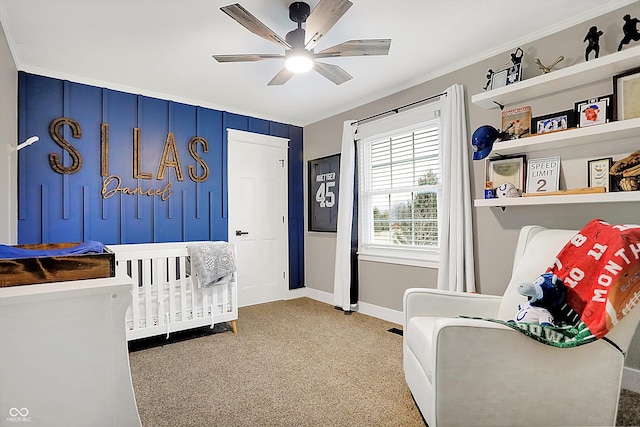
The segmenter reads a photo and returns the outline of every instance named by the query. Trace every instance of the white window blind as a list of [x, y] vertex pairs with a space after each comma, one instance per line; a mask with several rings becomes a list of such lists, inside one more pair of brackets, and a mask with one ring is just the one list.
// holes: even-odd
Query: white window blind
[[389, 131], [379, 135], [373, 135], [359, 140], [359, 182], [360, 254], [365, 256], [370, 255], [399, 259], [436, 260], [439, 246], [439, 234], [438, 201], [442, 191], [441, 172], [441, 161], [439, 152], [440, 118], [429, 120], [399, 129]]

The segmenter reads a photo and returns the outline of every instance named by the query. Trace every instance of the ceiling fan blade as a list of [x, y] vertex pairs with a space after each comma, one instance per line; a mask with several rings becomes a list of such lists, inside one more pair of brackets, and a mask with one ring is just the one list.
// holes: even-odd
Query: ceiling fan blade
[[225, 13], [253, 33], [269, 41], [273, 42], [282, 46], [289, 50], [292, 49], [288, 42], [270, 29], [258, 19], [239, 4], [237, 3], [219, 8]]
[[368, 39], [366, 40], [351, 40], [320, 51], [314, 55], [317, 58], [335, 57], [354, 56], [387, 55], [390, 47], [391, 39]]
[[320, 0], [307, 19], [305, 27], [305, 49], [312, 49], [318, 42], [322, 36], [326, 34], [328, 30], [332, 28], [336, 22], [340, 19], [353, 4], [350, 0]]
[[268, 84], [269, 85], [282, 85], [288, 81], [295, 73], [294, 73], [290, 71], [285, 68], [281, 69]]
[[314, 64], [314, 69], [326, 78], [330, 80], [337, 85], [339, 85], [351, 79], [353, 77], [340, 67], [335, 65], [318, 62], [316, 61]]
[[229, 55], [212, 55], [214, 59], [221, 63], [226, 62], [247, 62], [258, 61], [268, 59], [279, 59], [284, 58], [284, 55], [274, 54], [233, 54]]

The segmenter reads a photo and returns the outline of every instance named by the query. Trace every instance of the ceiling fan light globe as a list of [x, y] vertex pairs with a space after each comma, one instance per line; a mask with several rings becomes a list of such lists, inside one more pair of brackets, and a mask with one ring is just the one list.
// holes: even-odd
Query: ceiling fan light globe
[[287, 56], [285, 62], [285, 66], [288, 71], [295, 73], [303, 73], [308, 71], [312, 68], [314, 63], [312, 58], [308, 51], [305, 50], [300, 52], [293, 52]]

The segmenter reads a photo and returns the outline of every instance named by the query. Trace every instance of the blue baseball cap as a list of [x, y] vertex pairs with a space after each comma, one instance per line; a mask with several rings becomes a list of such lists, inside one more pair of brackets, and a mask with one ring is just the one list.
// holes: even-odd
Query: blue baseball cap
[[472, 136], [471, 142], [473, 149], [473, 160], [481, 160], [488, 156], [492, 150], [493, 144], [499, 137], [499, 131], [490, 125], [483, 125], [475, 130]]

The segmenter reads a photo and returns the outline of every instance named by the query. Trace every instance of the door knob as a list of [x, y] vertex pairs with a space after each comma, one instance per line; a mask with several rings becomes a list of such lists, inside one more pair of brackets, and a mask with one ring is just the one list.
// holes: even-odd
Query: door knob
[[249, 234], [248, 232], [244, 232], [240, 230], [236, 230], [235, 233], [236, 236], [239, 236]]

